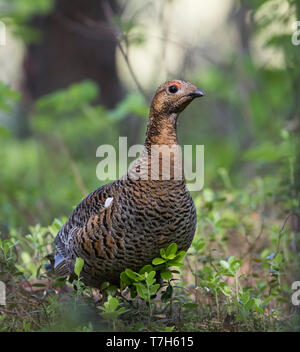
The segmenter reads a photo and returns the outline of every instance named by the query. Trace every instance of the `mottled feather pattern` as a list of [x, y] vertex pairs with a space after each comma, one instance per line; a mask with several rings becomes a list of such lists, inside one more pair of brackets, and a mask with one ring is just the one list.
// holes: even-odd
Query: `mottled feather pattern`
[[[158, 120], [162, 121], [158, 128], [157, 121], [153, 122], [155, 114], [150, 115], [144, 152], [125, 176], [111, 183], [104, 185], [88, 195], [74, 210], [58, 234], [55, 240], [55, 261], [59, 261], [57, 273], [68, 275], [73, 273], [76, 257], [84, 258], [84, 265], [81, 275], [84, 283], [91, 286], [100, 288], [103, 282], [108, 281], [113, 284], [119, 284], [121, 272], [128, 268], [137, 271], [143, 266], [152, 262], [153, 258], [159, 255], [161, 248], [166, 248], [169, 244], [176, 242], [180, 250], [187, 250], [191, 244], [196, 229], [196, 210], [192, 199], [187, 189], [184, 178], [176, 181], [173, 177], [169, 180], [136, 179], [132, 177], [135, 172], [140, 174], [149, 173], [151, 162], [149, 155], [149, 149], [153, 143], [168, 144], [177, 144], [176, 129], [176, 122], [171, 112], [162, 112]], [[187, 90], [192, 90], [197, 88], [185, 81], [179, 81], [184, 83]], [[160, 88], [159, 93], [168, 87], [168, 82]], [[157, 126], [149, 129], [149, 125]]]

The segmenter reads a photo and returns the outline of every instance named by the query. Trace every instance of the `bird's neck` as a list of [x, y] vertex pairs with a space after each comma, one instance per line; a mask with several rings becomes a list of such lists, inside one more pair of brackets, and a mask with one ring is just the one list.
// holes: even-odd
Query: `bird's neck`
[[152, 109], [150, 113], [146, 136], [144, 151], [133, 167], [129, 172], [130, 177], [135, 172], [138, 166], [140, 177], [149, 181], [158, 180], [171, 180], [172, 183], [175, 179], [181, 182], [184, 180], [181, 150], [177, 138], [177, 114], [167, 115], [160, 113], [158, 114]]
[[151, 109], [147, 129], [146, 135], [145, 146], [148, 149], [155, 145], [161, 146], [164, 145], [170, 146], [174, 145], [178, 145], [177, 134], [177, 114], [175, 113], [169, 115], [156, 112], [154, 109]]

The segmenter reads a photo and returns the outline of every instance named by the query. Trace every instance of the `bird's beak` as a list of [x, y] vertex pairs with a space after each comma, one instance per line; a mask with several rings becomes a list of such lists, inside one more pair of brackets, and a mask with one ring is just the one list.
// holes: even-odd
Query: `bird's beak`
[[206, 95], [205, 94], [201, 89], [197, 88], [194, 92], [189, 93], [188, 96], [190, 96], [194, 98], [198, 97], [202, 97]]

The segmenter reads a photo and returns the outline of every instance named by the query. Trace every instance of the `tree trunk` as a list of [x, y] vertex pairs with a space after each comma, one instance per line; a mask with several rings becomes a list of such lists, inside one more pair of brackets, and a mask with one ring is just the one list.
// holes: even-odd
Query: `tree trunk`
[[[102, 0], [57, 0], [53, 11], [46, 16], [36, 16], [31, 19], [30, 25], [41, 33], [41, 39], [38, 43], [28, 44], [24, 62], [24, 76], [22, 86], [24, 97], [21, 108], [20, 119], [24, 120], [19, 122], [19, 136], [27, 136], [29, 132], [27, 120], [33, 102], [40, 97], [56, 90], [65, 88], [71, 84], [86, 79], [91, 79], [97, 83], [100, 88], [100, 102], [109, 108], [113, 108], [122, 98], [124, 94], [117, 74], [115, 58], [116, 46], [115, 37], [106, 22], [101, 6]], [[114, 14], [118, 14], [119, 10], [115, 0], [109, 0]], [[96, 29], [88, 25], [89, 19], [99, 23], [100, 27]]]

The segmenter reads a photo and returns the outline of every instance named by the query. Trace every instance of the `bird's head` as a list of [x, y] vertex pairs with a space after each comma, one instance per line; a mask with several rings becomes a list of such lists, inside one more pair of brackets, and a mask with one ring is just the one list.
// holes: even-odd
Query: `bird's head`
[[153, 99], [151, 108], [154, 113], [168, 115], [175, 114], [179, 113], [184, 110], [191, 101], [196, 98], [204, 96], [206, 94], [204, 92], [192, 84], [186, 81], [182, 80], [171, 80], [173, 81], [168, 81], [159, 86]]

